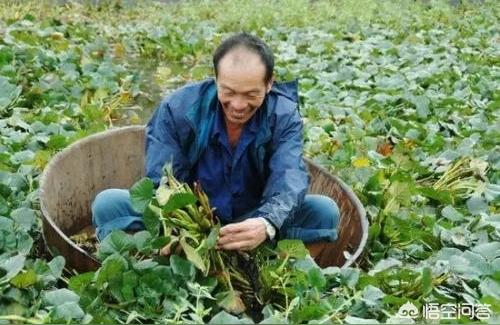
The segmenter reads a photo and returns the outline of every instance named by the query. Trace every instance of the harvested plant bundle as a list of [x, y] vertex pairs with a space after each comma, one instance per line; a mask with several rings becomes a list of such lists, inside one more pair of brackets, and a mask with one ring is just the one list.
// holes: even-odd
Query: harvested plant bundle
[[154, 234], [159, 234], [161, 229], [166, 243], [169, 247], [171, 252], [183, 253], [188, 260], [206, 276], [214, 276], [224, 290], [216, 295], [219, 305], [226, 310], [235, 314], [242, 313], [246, 308], [243, 300], [249, 305], [254, 306], [259, 299], [256, 291], [258, 275], [253, 276], [240, 271], [242, 263], [246, 265], [246, 270], [251, 270], [255, 272], [258, 268], [249, 266], [253, 261], [248, 254], [242, 253], [216, 250], [216, 246], [220, 228], [220, 223], [214, 215], [207, 196], [202, 190], [199, 184], [195, 184], [193, 188], [184, 183], [179, 182], [173, 175], [171, 170], [167, 168], [165, 177], [163, 177], [158, 188], [154, 192], [152, 180], [146, 178], [142, 179], [133, 186], [130, 191], [133, 205], [136, 209], [144, 211], [144, 219], [147, 229]]

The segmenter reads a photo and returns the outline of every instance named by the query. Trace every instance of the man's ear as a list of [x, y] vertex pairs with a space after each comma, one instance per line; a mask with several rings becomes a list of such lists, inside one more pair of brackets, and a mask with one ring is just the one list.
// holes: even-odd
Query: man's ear
[[270, 92], [273, 85], [275, 81], [275, 76], [273, 75], [267, 85], [266, 93], [269, 93]]

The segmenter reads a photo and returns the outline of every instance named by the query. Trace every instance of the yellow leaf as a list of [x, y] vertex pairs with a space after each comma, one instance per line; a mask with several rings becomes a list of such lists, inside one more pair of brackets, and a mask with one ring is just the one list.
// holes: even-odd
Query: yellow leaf
[[358, 157], [352, 161], [352, 165], [357, 168], [368, 167], [370, 166], [370, 161], [368, 158], [364, 157]]
[[129, 120], [130, 124], [137, 125], [142, 123], [142, 120], [134, 111], [129, 118]]
[[52, 152], [45, 150], [41, 150], [37, 151], [32, 161], [33, 166], [34, 166], [40, 170], [43, 170], [52, 156]]
[[121, 42], [119, 43], [115, 43], [114, 46], [113, 51], [114, 49], [114, 56], [118, 58], [124, 58], [126, 53], [126, 50], [123, 44]]

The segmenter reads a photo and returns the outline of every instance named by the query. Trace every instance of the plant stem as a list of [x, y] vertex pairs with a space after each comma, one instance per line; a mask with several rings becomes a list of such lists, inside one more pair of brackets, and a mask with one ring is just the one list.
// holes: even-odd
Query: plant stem
[[251, 285], [250, 284], [240, 273], [235, 270], [232, 271], [234, 272], [230, 272], [230, 275], [236, 280], [247, 286]]
[[282, 272], [284, 267], [285, 267], [285, 266], [289, 259], [289, 255], [287, 254], [281, 265], [279, 266], [277, 270], [278, 272]]
[[44, 322], [42, 320], [34, 318], [26, 318], [21, 316], [15, 315], [1, 315], [0, 318], [0, 320], [16, 321], [19, 322], [31, 324], [43, 324]]
[[358, 299], [361, 297], [362, 293], [362, 291], [358, 291], [358, 292], [348, 299], [343, 302], [340, 306], [333, 311], [331, 315], [320, 322], [319, 323], [319, 324], [323, 324], [332, 319], [332, 318], [336, 318], [336, 314], [345, 307], [353, 301], [353, 300]]
[[163, 233], [165, 237], [168, 231], [168, 228], [165, 220], [163, 218], [161, 221], [163, 229]]
[[219, 252], [215, 252], [216, 260], [219, 264], [220, 270], [224, 276], [227, 282], [227, 284], [231, 291], [235, 291], [234, 290], [231, 283], [230, 277], [228, 273], [225, 268], [223, 260], [221, 255]]

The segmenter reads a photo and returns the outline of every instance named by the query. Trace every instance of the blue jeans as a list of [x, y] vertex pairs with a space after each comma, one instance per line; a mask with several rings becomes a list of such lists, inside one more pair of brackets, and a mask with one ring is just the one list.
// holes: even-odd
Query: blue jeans
[[[339, 220], [339, 210], [336, 203], [331, 198], [321, 195], [306, 195], [303, 203], [292, 218], [287, 218], [279, 232], [279, 239], [299, 239], [307, 243], [321, 241], [335, 241], [337, 238], [337, 227]], [[98, 194], [92, 204], [92, 218], [93, 224], [96, 228], [96, 234], [99, 240], [103, 239], [111, 232], [116, 229], [137, 231], [145, 229], [142, 220], [142, 215], [134, 211], [130, 202], [129, 191], [125, 189], [107, 189]]]

